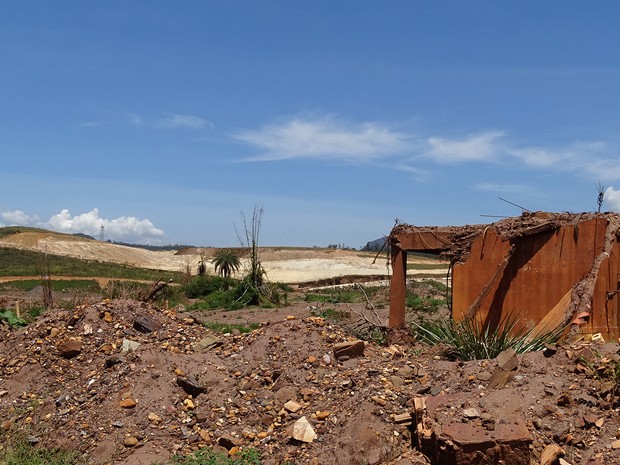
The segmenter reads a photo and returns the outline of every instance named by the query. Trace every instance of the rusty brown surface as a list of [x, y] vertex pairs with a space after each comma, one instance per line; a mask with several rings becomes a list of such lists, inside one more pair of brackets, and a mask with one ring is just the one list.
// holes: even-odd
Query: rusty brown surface
[[[492, 326], [509, 317], [518, 318], [521, 325], [532, 329], [572, 289], [573, 298], [562, 319], [566, 321], [582, 314], [580, 329], [584, 334], [602, 333], [606, 340], [620, 336], [620, 267], [618, 263], [620, 252], [617, 238], [620, 222], [618, 215], [609, 213], [599, 214], [591, 213], [573, 214], [565, 213], [529, 212], [520, 217], [510, 218], [488, 225], [470, 225], [459, 227], [418, 227], [406, 225], [397, 225], [390, 236], [390, 242], [395, 250], [435, 252], [448, 257], [453, 264], [452, 301], [453, 316], [457, 321], [473, 314], [481, 321]], [[392, 279], [392, 286], [404, 285], [404, 276], [399, 269]], [[398, 306], [401, 290], [398, 296], [393, 296], [392, 305]]]

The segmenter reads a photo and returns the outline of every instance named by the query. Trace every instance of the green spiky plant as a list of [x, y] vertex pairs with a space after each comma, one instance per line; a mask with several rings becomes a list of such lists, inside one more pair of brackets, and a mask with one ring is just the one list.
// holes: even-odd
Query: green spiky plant
[[450, 320], [441, 320], [434, 322], [413, 323], [413, 331], [421, 341], [430, 345], [441, 345], [445, 347], [444, 353], [448, 358], [466, 361], [471, 360], [492, 359], [508, 348], [514, 349], [516, 353], [523, 353], [545, 349], [545, 345], [557, 342], [567, 326], [560, 325], [548, 331], [540, 332], [523, 328], [518, 329], [518, 321], [517, 317], [509, 315], [501, 321], [496, 328], [484, 327], [475, 319], [466, 319], [459, 322], [454, 322]]

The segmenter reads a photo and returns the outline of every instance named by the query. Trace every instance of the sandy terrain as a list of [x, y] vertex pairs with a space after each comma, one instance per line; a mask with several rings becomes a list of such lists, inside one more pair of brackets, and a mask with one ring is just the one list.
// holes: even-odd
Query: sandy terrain
[[[78, 237], [52, 233], [24, 232], [0, 239], [0, 245], [84, 259], [125, 264], [138, 267], [174, 271], [182, 271], [188, 268], [195, 272], [202, 256], [207, 266], [207, 272], [214, 272], [210, 259], [217, 249], [203, 248], [156, 252], [143, 249], [123, 246]], [[374, 264], [375, 255], [371, 253], [331, 249], [311, 248], [313, 249], [261, 247], [260, 258], [270, 280], [287, 283], [297, 283], [350, 275], [388, 275], [389, 271], [385, 259], [379, 258]], [[444, 274], [445, 270], [440, 268], [436, 270], [424, 270], [425, 274]], [[431, 261], [423, 259], [411, 259], [410, 262], [423, 263]], [[242, 259], [243, 266], [247, 260]]]

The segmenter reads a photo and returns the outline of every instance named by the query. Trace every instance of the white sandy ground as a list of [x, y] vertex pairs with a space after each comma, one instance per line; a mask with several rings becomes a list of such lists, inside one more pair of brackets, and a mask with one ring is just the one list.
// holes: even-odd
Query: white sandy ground
[[[89, 260], [118, 263], [137, 267], [175, 271], [183, 271], [189, 268], [195, 274], [201, 258], [200, 254], [185, 253], [177, 256], [175, 251], [151, 251], [70, 236], [25, 232], [0, 239], [0, 246], [6, 246]], [[284, 251], [267, 254], [260, 260], [271, 282], [297, 283], [348, 275], [386, 275], [391, 273], [384, 259], [379, 259], [373, 264], [373, 254], [361, 254], [355, 251], [348, 252], [319, 249], [311, 249], [299, 250], [289, 249]], [[445, 268], [423, 270], [423, 274], [445, 274]], [[215, 272], [209, 260], [205, 260], [207, 271]], [[246, 266], [247, 261], [242, 259], [242, 266]], [[417, 274], [410, 270], [410, 274]]]

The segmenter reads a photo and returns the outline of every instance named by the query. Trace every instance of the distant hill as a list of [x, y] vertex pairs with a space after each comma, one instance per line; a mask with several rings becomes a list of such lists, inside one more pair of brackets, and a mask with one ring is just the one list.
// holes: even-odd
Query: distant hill
[[175, 251], [187, 248], [195, 248], [195, 246], [183, 244], [156, 245], [128, 243], [119, 241], [109, 241], [106, 242], [113, 244], [120, 245], [128, 247], [139, 248], [151, 251]]
[[361, 248], [362, 251], [370, 251], [377, 252], [381, 250], [385, 246], [387, 239], [386, 235], [384, 237], [371, 241], [367, 242], [366, 245]]

